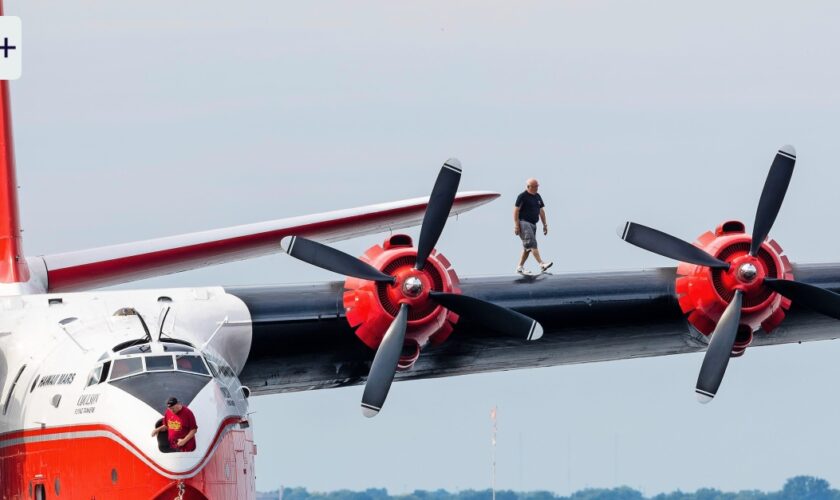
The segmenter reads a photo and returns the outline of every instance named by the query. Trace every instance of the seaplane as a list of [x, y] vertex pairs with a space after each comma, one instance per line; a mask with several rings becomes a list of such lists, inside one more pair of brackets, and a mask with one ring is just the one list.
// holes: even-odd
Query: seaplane
[[[783, 146], [775, 155], [761, 193], [751, 233], [740, 220], [727, 220], [692, 243], [637, 223], [628, 221], [618, 233], [628, 243], [679, 262], [678, 266], [632, 271], [523, 276], [459, 277], [455, 266], [436, 247], [448, 219], [487, 204], [500, 195], [489, 191], [457, 191], [463, 171], [457, 159], [446, 160], [434, 179], [412, 179], [420, 185], [432, 184], [429, 196], [146, 240], [44, 255], [25, 255], [20, 227], [9, 83], [0, 81], [0, 496], [4, 499], [256, 499], [254, 467], [257, 453], [249, 407], [250, 397], [276, 397], [280, 393], [363, 385], [359, 418], [374, 417], [383, 410], [392, 382], [577, 363], [705, 352], [694, 389], [700, 402], [708, 403], [719, 391], [729, 362], [751, 347], [837, 338], [840, 315], [840, 264], [793, 264], [769, 235], [792, 178], [797, 154], [792, 146]], [[336, 281], [290, 285], [112, 290], [103, 287], [271, 254], [278, 253], [344, 277]], [[195, 449], [177, 452], [152, 434], [172, 396], [192, 410], [196, 420]], [[383, 234], [358, 258], [328, 246], [332, 242]], [[418, 238], [399, 231], [420, 225]]]

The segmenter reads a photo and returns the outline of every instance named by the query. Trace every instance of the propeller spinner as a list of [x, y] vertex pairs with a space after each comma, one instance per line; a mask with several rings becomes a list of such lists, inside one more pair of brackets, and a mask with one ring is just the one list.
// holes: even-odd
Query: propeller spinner
[[[407, 251], [414, 254], [410, 256], [412, 265], [405, 265], [405, 259], [386, 259], [379, 268], [363, 260], [317, 242], [298, 236], [292, 236], [283, 240], [284, 250], [291, 256], [308, 263], [349, 277], [375, 284], [379, 310], [391, 309], [388, 315], [390, 323], [378, 344], [364, 390], [361, 405], [365, 417], [372, 417], [379, 413], [385, 401], [405, 349], [412, 347], [407, 339], [416, 316], [424, 317], [433, 311], [445, 309], [456, 319], [459, 314], [489, 329], [527, 340], [535, 340], [541, 337], [543, 329], [538, 322], [515, 311], [472, 297], [464, 296], [451, 286], [445, 290], [443, 277], [454, 276], [454, 271], [443, 269], [439, 260], [445, 261], [434, 249], [446, 223], [455, 198], [461, 175], [460, 161], [450, 158], [441, 168], [431, 193], [422, 224], [416, 251], [403, 248], [400, 255], [404, 258]], [[410, 246], [410, 238], [398, 234], [389, 241], [399, 240], [403, 247]], [[419, 355], [420, 342], [414, 344]], [[378, 254], [384, 251], [376, 247]]]

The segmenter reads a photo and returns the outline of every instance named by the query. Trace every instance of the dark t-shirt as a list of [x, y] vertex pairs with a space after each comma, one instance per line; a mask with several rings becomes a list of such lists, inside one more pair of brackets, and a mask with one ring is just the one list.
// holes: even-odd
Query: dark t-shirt
[[520, 208], [519, 215], [519, 220], [524, 220], [533, 224], [537, 223], [539, 219], [540, 209], [544, 208], [544, 203], [539, 193], [531, 194], [526, 191], [524, 191], [518, 195], [515, 204], [515, 206]]
[[184, 406], [178, 413], [174, 413], [171, 409], [167, 409], [164, 416], [164, 421], [168, 430], [168, 438], [171, 448], [178, 451], [194, 451], [196, 448], [195, 436], [191, 439], [182, 447], [177, 447], [177, 441], [185, 436], [193, 429], [197, 429], [197, 426], [194, 415], [188, 407]]

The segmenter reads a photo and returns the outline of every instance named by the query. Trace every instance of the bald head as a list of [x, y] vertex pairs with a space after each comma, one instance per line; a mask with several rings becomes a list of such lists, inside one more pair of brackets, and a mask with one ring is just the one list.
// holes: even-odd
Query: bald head
[[538, 190], [539, 184], [536, 178], [529, 178], [526, 182], [526, 190], [531, 194], [535, 194]]

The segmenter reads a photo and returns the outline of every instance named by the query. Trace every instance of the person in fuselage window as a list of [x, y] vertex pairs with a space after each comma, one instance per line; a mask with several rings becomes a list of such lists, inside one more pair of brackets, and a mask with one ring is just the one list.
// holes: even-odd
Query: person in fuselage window
[[170, 397], [167, 401], [167, 409], [164, 415], [163, 423], [152, 432], [152, 438], [162, 432], [167, 431], [169, 444], [171, 451], [182, 452], [194, 451], [196, 448], [195, 436], [198, 428], [193, 414], [189, 408], [181, 403], [174, 397]]
[[536, 179], [531, 178], [526, 181], [526, 190], [519, 194], [516, 200], [513, 214], [514, 224], [514, 233], [522, 239], [523, 248], [516, 272], [522, 274], [526, 274], [524, 265], [529, 255], [533, 255], [540, 267], [542, 273], [554, 264], [550, 261], [543, 261], [539, 252], [536, 237], [536, 225], [539, 220], [543, 225], [543, 234], [547, 236], [548, 230], [543, 199], [538, 192], [539, 184]]

